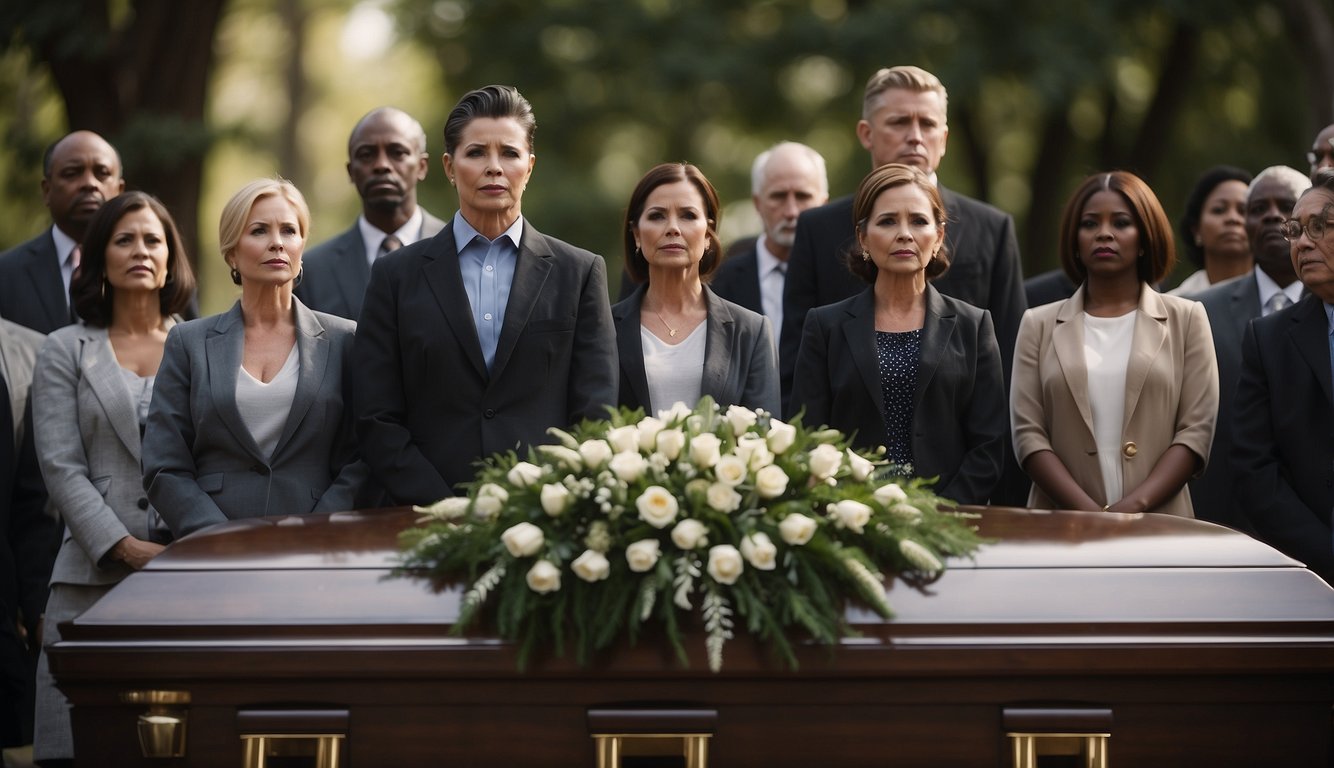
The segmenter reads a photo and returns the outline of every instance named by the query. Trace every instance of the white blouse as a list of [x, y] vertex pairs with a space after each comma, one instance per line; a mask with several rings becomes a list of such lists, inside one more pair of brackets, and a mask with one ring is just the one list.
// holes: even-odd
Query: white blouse
[[292, 406], [299, 376], [299, 358], [296, 344], [294, 344], [283, 366], [270, 382], [264, 383], [255, 378], [242, 366], [238, 367], [236, 386], [236, 401], [242, 420], [259, 448], [262, 456], [270, 457], [275, 449]]
[[660, 411], [669, 409], [677, 402], [682, 402], [692, 409], [701, 397], [702, 377], [706, 347], [706, 321], [699, 324], [686, 338], [676, 345], [667, 344], [641, 325], [641, 345], [650, 399], [648, 414], [655, 415]]
[[1133, 342], [1136, 310], [1114, 318], [1095, 317], [1086, 313], [1084, 319], [1084, 354], [1088, 377], [1088, 388], [1095, 440], [1106, 497], [1102, 503], [1111, 504], [1120, 500], [1123, 494], [1121, 456], [1125, 400], [1126, 373]]

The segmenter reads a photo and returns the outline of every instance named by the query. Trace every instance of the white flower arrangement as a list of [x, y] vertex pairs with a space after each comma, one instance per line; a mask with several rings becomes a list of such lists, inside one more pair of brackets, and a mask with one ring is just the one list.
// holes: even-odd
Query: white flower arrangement
[[969, 555], [980, 542], [967, 519], [930, 491], [928, 480], [897, 478], [878, 456], [854, 451], [840, 432], [783, 422], [764, 412], [732, 406], [723, 411], [707, 396], [692, 410], [680, 404], [653, 417], [623, 409], [601, 422], [585, 422], [570, 431], [550, 430], [558, 443], [535, 448], [525, 460], [512, 453], [487, 459], [466, 497], [450, 498], [422, 508], [422, 524], [404, 533], [403, 573], [470, 579], [454, 629], [459, 634], [486, 615], [500, 636], [518, 643], [520, 664], [549, 647], [560, 654], [570, 641], [582, 663], [626, 633], [633, 641], [644, 624], [659, 621], [682, 662], [687, 662], [680, 625], [683, 613], [698, 611], [704, 623], [710, 668], [721, 669], [723, 645], [740, 626], [770, 644], [779, 657], [795, 666], [790, 633], [803, 630], [815, 641], [830, 645], [851, 632], [842, 612], [846, 599], [860, 599], [885, 618], [890, 616], [883, 571], [931, 575], [942, 570], [947, 557]]

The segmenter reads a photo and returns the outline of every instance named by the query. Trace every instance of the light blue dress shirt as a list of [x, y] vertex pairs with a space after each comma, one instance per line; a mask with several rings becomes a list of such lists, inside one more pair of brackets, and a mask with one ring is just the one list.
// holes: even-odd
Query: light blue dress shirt
[[463, 283], [469, 300], [475, 326], [487, 369], [492, 369], [517, 263], [518, 249], [525, 221], [520, 216], [507, 230], [494, 240], [489, 240], [469, 224], [457, 211], [453, 220], [453, 229]]

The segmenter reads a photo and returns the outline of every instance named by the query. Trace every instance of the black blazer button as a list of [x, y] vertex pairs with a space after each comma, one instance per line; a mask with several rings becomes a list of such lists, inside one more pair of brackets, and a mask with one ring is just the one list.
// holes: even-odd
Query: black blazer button
[[493, 419], [496, 415], [495, 410], [489, 408], [484, 411], [484, 417], [488, 419]]
[[138, 499], [137, 504], [138, 508], [142, 510], [147, 510], [149, 506], [149, 502], [146, 497], [142, 497]]

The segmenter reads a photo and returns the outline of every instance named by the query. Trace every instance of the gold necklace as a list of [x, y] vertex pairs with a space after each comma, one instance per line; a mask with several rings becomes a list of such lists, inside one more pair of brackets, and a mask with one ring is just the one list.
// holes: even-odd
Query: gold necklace
[[673, 338], [677, 336], [678, 331], [667, 323], [661, 314], [656, 310], [654, 310], [655, 314], [666, 328], [669, 332], [669, 336]]

